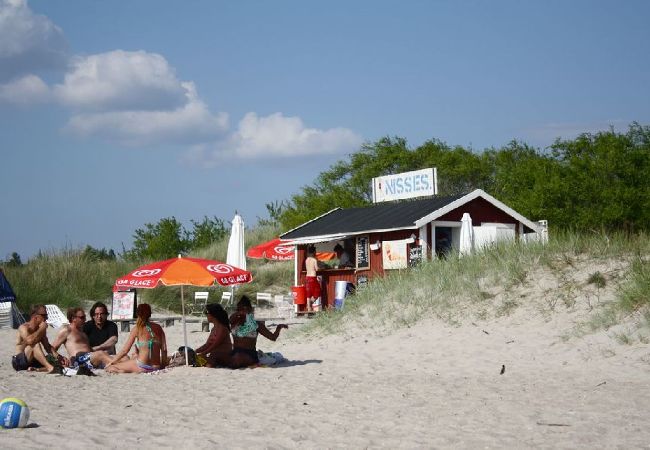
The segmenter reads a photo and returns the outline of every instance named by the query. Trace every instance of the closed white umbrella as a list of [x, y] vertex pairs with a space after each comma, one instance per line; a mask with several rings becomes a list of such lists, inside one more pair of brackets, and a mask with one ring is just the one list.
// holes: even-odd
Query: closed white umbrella
[[244, 230], [245, 228], [244, 222], [241, 216], [237, 212], [232, 221], [231, 234], [229, 239], [226, 263], [244, 270], [246, 269], [245, 244]]
[[231, 234], [229, 239], [226, 262], [228, 264], [246, 271], [245, 240], [244, 234], [245, 226], [242, 218], [236, 211], [236, 213], [232, 221]]
[[471, 254], [473, 249], [473, 230], [472, 221], [471, 217], [469, 213], [464, 213], [461, 220], [460, 243], [459, 250], [460, 256], [467, 255]]

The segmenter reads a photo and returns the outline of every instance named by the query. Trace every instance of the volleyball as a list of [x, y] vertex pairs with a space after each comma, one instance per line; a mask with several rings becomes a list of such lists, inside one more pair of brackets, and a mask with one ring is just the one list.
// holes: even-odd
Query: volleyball
[[16, 398], [4, 398], [0, 403], [0, 428], [21, 428], [26, 426], [28, 422], [30, 413], [28, 406], [24, 401]]

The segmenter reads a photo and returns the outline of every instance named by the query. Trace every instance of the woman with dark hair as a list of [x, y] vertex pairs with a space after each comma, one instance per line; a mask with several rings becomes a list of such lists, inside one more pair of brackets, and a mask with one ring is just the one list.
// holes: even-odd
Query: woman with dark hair
[[257, 364], [259, 360], [256, 348], [257, 336], [260, 334], [268, 339], [275, 341], [279, 336], [281, 329], [289, 327], [285, 324], [278, 324], [273, 333], [268, 329], [263, 321], [257, 321], [254, 317], [254, 311], [250, 299], [243, 295], [237, 304], [236, 312], [230, 317], [230, 321], [232, 329], [231, 332], [233, 339], [233, 347], [230, 365], [233, 368], [239, 368], [246, 367]]
[[[113, 361], [106, 366], [107, 372], [120, 373], [143, 373], [152, 372], [163, 368], [167, 359], [167, 350], [165, 333], [160, 325], [150, 322], [151, 312], [150, 304], [139, 304], [136, 310], [137, 320], [135, 328], [131, 331], [127, 340], [121, 350], [113, 357]], [[135, 358], [119, 362], [121, 358], [127, 355], [134, 343], [137, 349], [137, 355]]]
[[206, 367], [228, 367], [230, 364], [230, 359], [233, 348], [230, 336], [230, 323], [227, 313], [220, 304], [213, 303], [206, 305], [206, 313], [208, 322], [214, 324], [205, 344], [196, 349], [196, 354], [207, 360]]

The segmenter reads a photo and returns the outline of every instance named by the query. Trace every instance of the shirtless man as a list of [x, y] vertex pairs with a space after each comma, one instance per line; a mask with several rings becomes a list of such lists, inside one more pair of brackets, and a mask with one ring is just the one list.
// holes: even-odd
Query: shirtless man
[[317, 272], [319, 265], [315, 255], [316, 251], [314, 246], [310, 246], [307, 251], [307, 257], [305, 261], [306, 279], [305, 287], [307, 300], [307, 311], [313, 311], [315, 301], [320, 298], [321, 294], [320, 284], [317, 277]]
[[83, 308], [68, 308], [67, 315], [70, 324], [62, 327], [51, 346], [55, 351], [62, 345], [64, 345], [69, 356], [73, 367], [77, 364], [88, 361], [96, 368], [101, 368], [113, 361], [106, 351], [91, 351], [91, 349], [88, 338], [82, 330], [86, 317]]
[[59, 360], [59, 355], [54, 351], [49, 342], [46, 334], [47, 328], [47, 311], [45, 306], [40, 304], [31, 306], [29, 321], [19, 326], [16, 342], [16, 353], [12, 358], [12, 366], [17, 371], [26, 370], [30, 370], [42, 372], [54, 373], [56, 368], [46, 359], [46, 352]]

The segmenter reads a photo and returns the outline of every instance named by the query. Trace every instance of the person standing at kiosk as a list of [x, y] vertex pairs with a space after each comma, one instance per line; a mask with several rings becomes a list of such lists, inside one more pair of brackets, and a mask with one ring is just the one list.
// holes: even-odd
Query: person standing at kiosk
[[310, 246], [307, 251], [307, 257], [305, 263], [306, 275], [305, 288], [307, 300], [307, 311], [313, 311], [315, 306], [320, 306], [321, 288], [317, 277], [318, 263], [316, 256], [316, 250], [314, 246]]

